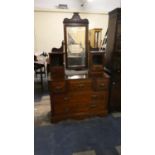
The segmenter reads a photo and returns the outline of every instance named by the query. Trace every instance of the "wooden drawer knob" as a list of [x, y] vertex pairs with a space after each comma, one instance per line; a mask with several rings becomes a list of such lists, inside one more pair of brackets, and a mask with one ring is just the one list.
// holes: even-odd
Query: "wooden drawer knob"
[[69, 112], [69, 108], [65, 108], [64, 111], [65, 113]]
[[117, 84], [115, 83], [117, 82], [112, 82], [113, 85]]
[[58, 91], [62, 89], [62, 87], [58, 86], [54, 89], [56, 89]]
[[90, 107], [92, 108], [96, 108], [97, 105], [95, 104], [91, 104]]
[[100, 86], [101, 87], [103, 88], [105, 85], [104, 83], [101, 83]]
[[97, 98], [97, 95], [92, 95], [92, 98], [95, 99]]
[[64, 97], [64, 101], [67, 101], [68, 99], [68, 97]]
[[84, 87], [84, 84], [79, 84], [79, 87]]

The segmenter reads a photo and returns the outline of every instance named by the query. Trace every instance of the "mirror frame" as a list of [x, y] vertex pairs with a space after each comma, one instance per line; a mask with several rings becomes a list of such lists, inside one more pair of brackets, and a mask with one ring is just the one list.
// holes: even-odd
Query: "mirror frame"
[[[88, 19], [81, 19], [79, 15], [79, 13], [75, 12], [77, 13], [74, 13], [71, 19], [65, 18], [63, 22], [64, 26], [64, 34], [65, 48], [65, 52], [66, 64], [66, 68], [69, 69], [80, 70], [87, 69], [88, 67], [88, 26], [89, 22]], [[67, 27], [85, 27], [85, 62], [84, 66], [69, 66], [68, 61], [67, 44]]]

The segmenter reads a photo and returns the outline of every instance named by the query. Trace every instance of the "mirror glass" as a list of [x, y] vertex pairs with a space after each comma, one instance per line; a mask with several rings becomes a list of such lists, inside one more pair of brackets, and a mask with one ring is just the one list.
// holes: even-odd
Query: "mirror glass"
[[73, 27], [68, 27], [70, 26], [66, 27], [67, 37], [67, 55], [68, 67], [85, 67], [86, 53], [86, 28], [85, 26]]

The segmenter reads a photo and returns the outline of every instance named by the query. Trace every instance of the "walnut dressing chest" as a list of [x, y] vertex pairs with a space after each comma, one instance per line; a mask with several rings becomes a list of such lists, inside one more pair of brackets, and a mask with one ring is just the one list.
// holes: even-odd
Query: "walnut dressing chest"
[[93, 77], [89, 77], [88, 74], [78, 75], [73, 75], [65, 76], [64, 80], [60, 79], [54, 79], [50, 78], [49, 83], [50, 94], [51, 102], [51, 118], [52, 122], [56, 122], [62, 120], [70, 118], [76, 119], [80, 119], [92, 116], [103, 116], [107, 114], [108, 112], [108, 105], [109, 85], [109, 77], [108, 75], [104, 73], [102, 77], [95, 78]]
[[88, 41], [88, 27], [89, 21], [86, 19], [81, 19], [78, 13], [74, 13], [72, 19], [65, 18], [63, 22], [64, 24], [64, 40], [62, 44], [61, 48], [52, 48], [51, 54], [49, 52], [50, 68], [50, 73], [51, 73], [49, 77], [48, 84], [50, 92], [51, 106], [51, 121], [55, 122], [66, 119], [80, 119], [92, 116], [105, 116], [108, 112], [108, 107], [109, 85], [109, 77], [104, 71], [104, 52], [102, 52], [97, 49], [90, 48]]

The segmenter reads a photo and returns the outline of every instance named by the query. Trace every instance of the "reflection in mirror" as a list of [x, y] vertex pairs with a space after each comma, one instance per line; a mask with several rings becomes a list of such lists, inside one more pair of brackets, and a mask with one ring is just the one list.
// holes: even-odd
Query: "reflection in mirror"
[[86, 70], [88, 67], [88, 30], [88, 26], [89, 22], [88, 19], [81, 19], [79, 15], [79, 13], [74, 13], [71, 19], [65, 18], [63, 22], [64, 24], [64, 32], [65, 50], [66, 63], [65, 65], [67, 70]]
[[75, 67], [79, 66], [84, 67], [85, 65], [86, 50], [85, 43], [85, 37], [86, 27], [82, 26], [84, 27], [80, 26], [82, 27], [67, 27], [67, 48], [68, 62], [68, 66], [71, 67]]

